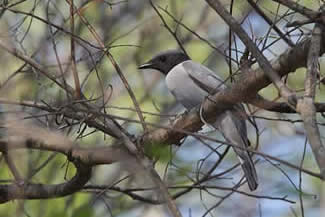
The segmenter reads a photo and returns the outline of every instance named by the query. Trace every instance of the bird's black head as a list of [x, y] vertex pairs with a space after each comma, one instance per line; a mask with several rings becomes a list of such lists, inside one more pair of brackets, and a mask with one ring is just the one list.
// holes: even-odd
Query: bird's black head
[[175, 66], [185, 61], [190, 59], [186, 54], [179, 50], [169, 50], [158, 54], [146, 63], [139, 66], [139, 69], [155, 69], [166, 75], [167, 75], [170, 70]]

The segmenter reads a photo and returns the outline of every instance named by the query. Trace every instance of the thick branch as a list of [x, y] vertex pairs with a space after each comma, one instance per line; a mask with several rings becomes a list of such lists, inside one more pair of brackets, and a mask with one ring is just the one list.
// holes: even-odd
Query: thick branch
[[[248, 102], [257, 107], [271, 112], [286, 113], [296, 113], [298, 112], [291, 107], [286, 104], [288, 103], [282, 102], [277, 102], [271, 101], [262, 97], [263, 96], [258, 95], [255, 100], [251, 100]], [[321, 112], [321, 113], [325, 112], [325, 103], [314, 103], [315, 108], [316, 112]]]
[[8, 126], [8, 137], [0, 140], [0, 152], [9, 153], [16, 149], [22, 149], [24, 148], [58, 152], [67, 156], [68, 160], [74, 164], [77, 170], [76, 175], [70, 180], [64, 183], [55, 185], [51, 185], [36, 183], [38, 184], [26, 182], [21, 178], [12, 184], [8, 185], [0, 185], [0, 203], [4, 203], [16, 199], [45, 199], [65, 196], [81, 190], [91, 177], [91, 170], [92, 166], [100, 164], [108, 164], [119, 161], [124, 162], [130, 161], [131, 157], [120, 148], [105, 147], [89, 149], [80, 148], [62, 135], [57, 133], [48, 131], [44, 129], [33, 126], [25, 126], [21, 122], [17, 123], [13, 122]]
[[0, 203], [5, 203], [11, 200], [20, 199], [46, 199], [66, 196], [81, 190], [86, 183], [87, 183], [91, 176], [91, 167], [86, 166], [77, 162], [74, 162], [75, 168], [76, 166], [77, 171], [76, 175], [70, 180], [64, 183], [60, 184], [50, 185], [30, 183], [16, 183], [8, 185], [0, 185]]
[[77, 160], [86, 165], [91, 166], [106, 164], [111, 164], [117, 162], [123, 162], [123, 160], [128, 160], [128, 161], [132, 160], [131, 156], [124, 150], [120, 147], [106, 147], [86, 148], [82, 148], [75, 145], [72, 147], [67, 146], [57, 143], [53, 143], [49, 141], [38, 140], [28, 139], [24, 139], [24, 141], [18, 142], [10, 142], [10, 146], [8, 141], [4, 140], [0, 140], [0, 152], [4, 152], [13, 150], [18, 149], [24, 149], [26, 148], [31, 149], [35, 149], [45, 151], [52, 151], [61, 153], [67, 155], [71, 161]]
[[[91, 177], [91, 167], [84, 164], [77, 160], [73, 160], [72, 162], [75, 166], [77, 170], [76, 175], [70, 180], [64, 183], [52, 185], [48, 185], [36, 183], [31, 183], [20, 181], [19, 182], [7, 185], [0, 185], [0, 203], [5, 203], [11, 200], [18, 199], [45, 199], [66, 196], [81, 190]], [[24, 144], [26, 147], [35, 145], [38, 146], [40, 145], [31, 140], [26, 140], [26, 143]], [[9, 144], [1, 140], [0, 145], [1, 149], [6, 149], [11, 146]]]

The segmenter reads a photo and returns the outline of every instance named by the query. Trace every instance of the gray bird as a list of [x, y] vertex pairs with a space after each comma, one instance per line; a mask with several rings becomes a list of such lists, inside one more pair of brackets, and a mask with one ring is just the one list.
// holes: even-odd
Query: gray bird
[[[175, 96], [176, 100], [189, 110], [201, 104], [206, 97], [213, 94], [226, 87], [222, 79], [206, 67], [193, 61], [183, 52], [176, 50], [170, 50], [158, 54], [149, 61], [138, 68], [141, 69], [155, 69], [166, 75], [166, 84], [171, 93]], [[243, 117], [244, 109], [242, 105], [238, 103], [233, 109], [225, 111], [223, 114], [219, 116], [213, 126], [220, 130], [227, 142], [242, 147], [246, 148], [250, 145], [247, 135], [246, 123]], [[250, 189], [252, 191], [256, 189], [258, 185], [258, 180], [254, 164], [248, 151], [241, 149], [233, 148], [239, 159]]]

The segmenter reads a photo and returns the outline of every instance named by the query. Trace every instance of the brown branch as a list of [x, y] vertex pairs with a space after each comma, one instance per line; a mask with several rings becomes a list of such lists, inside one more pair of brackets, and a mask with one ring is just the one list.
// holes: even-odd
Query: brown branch
[[9, 155], [8, 149], [6, 149], [6, 150], [2, 152], [6, 163], [8, 166], [8, 167], [13, 175], [16, 181], [18, 181], [22, 180], [22, 177], [19, 172], [12, 158], [13, 157]]
[[[282, 102], [277, 102], [266, 99], [259, 95], [257, 95], [255, 99], [250, 101], [250, 103], [260, 109], [263, 109], [269, 111], [283, 113], [296, 113], [298, 112], [291, 107], [286, 104], [288, 103]], [[324, 105], [325, 107], [325, 104]]]
[[137, 200], [146, 203], [150, 204], [157, 205], [165, 203], [165, 201], [158, 198], [159, 199], [154, 199], [148, 198], [139, 194], [137, 194], [133, 191], [137, 191], [156, 190], [152, 188], [144, 189], [134, 189], [126, 188], [128, 189], [123, 189], [117, 186], [99, 185], [87, 185], [82, 189], [86, 192], [90, 192], [101, 193], [104, 191], [114, 191], [122, 193], [128, 196], [134, 200]]
[[[184, 185], [172, 186], [168, 186], [169, 189], [185, 189], [184, 192], [188, 189], [196, 189], [201, 190], [212, 189], [224, 191], [233, 191], [236, 193], [244, 195], [249, 197], [261, 199], [275, 200], [279, 200], [287, 202], [293, 204], [295, 204], [295, 202], [286, 198], [286, 196], [284, 197], [267, 196], [248, 193], [244, 191], [238, 190], [237, 188], [233, 187], [227, 187], [212, 185], [192, 184], [194, 185]], [[123, 193], [129, 196], [133, 199], [139, 200], [147, 203], [154, 204], [161, 204], [164, 202], [157, 199], [149, 199], [139, 195], [133, 192], [139, 192], [155, 190], [152, 188], [130, 188], [124, 189], [120, 187], [116, 186], [100, 185], [86, 185], [83, 190], [90, 190], [97, 191], [101, 190], [111, 191], [115, 191]]]
[[172, 186], [168, 188], [174, 189], [185, 188], [206, 189], [214, 189], [226, 191], [229, 191], [241, 194], [249, 197], [263, 199], [276, 200], [280, 200], [293, 204], [295, 204], [295, 201], [290, 200], [285, 197], [287, 196], [281, 197], [277, 197], [261, 195], [254, 194], [239, 190], [235, 187], [227, 187], [212, 185], [192, 185], [188, 186], [184, 185], [186, 186]]
[[89, 166], [93, 166], [105, 164], [111, 164], [117, 162], [123, 162], [124, 159], [128, 161], [132, 160], [130, 155], [126, 151], [119, 147], [106, 147], [86, 148], [82, 148], [75, 145], [73, 146], [68, 146], [65, 142], [63, 146], [58, 140], [57, 142], [53, 141], [52, 142], [45, 138], [44, 139], [32, 137], [24, 135], [20, 135], [20, 139], [23, 140], [18, 142], [12, 141], [9, 142], [3, 139], [0, 139], [0, 152], [5, 152], [7, 148], [8, 151], [18, 149], [35, 149], [45, 151], [52, 151], [61, 153], [68, 156], [72, 160], [78, 160], [83, 164]]
[[[0, 185], [0, 203], [5, 203], [11, 200], [20, 199], [44, 199], [60, 197], [66, 196], [81, 190], [91, 177], [91, 167], [82, 163], [76, 158], [70, 158], [70, 152], [68, 151], [66, 152], [60, 152], [65, 154], [76, 167], [77, 171], [74, 177], [70, 180], [64, 183], [52, 185], [45, 184], [24, 182], [23, 180], [19, 180], [12, 184]], [[27, 139], [24, 143], [20, 143], [20, 146], [29, 147], [43, 147], [44, 143], [35, 140]], [[0, 151], [10, 150], [16, 146], [7, 141], [0, 140]], [[68, 148], [65, 149], [68, 150]]]
[[[271, 112], [286, 113], [296, 113], [298, 112], [291, 107], [286, 104], [288, 103], [282, 102], [277, 102], [266, 99], [259, 95], [258, 94], [254, 100], [250, 100], [249, 103], [261, 109], [263, 109]], [[320, 112], [321, 113], [325, 112], [325, 103], [318, 103], [316, 102], [314, 103], [316, 112]]]
[[30, 183], [26, 181], [21, 177], [12, 184], [8, 185], [0, 185], [0, 203], [4, 203], [11, 200], [18, 199], [45, 199], [65, 196], [79, 191], [87, 183], [91, 176], [91, 167], [100, 164], [110, 164], [118, 161], [124, 163], [134, 165], [132, 158], [129, 154], [119, 147], [100, 147], [88, 149], [79, 147], [64, 136], [52, 131], [46, 130], [42, 128], [30, 125], [23, 124], [23, 122], [15, 120], [8, 120], [6, 126], [8, 132], [8, 136], [0, 140], [0, 152], [6, 153], [10, 153], [14, 150], [19, 149], [34, 149], [44, 151], [52, 151], [66, 155], [69, 161], [73, 163], [77, 169], [77, 173], [72, 179], [67, 182], [55, 185], [50, 185], [38, 183]]
[[316, 84], [317, 80], [317, 74], [319, 74], [319, 64], [318, 60], [320, 52], [322, 29], [324, 28], [319, 24], [315, 24], [315, 26], [312, 33], [311, 44], [309, 49], [307, 65], [307, 70], [305, 82], [305, 93], [304, 98], [298, 101], [297, 110], [299, 111], [304, 122], [304, 127], [306, 131], [307, 137], [315, 158], [323, 178], [325, 178], [325, 148], [321, 141], [320, 134], [316, 119], [316, 112], [314, 104]]
[[40, 184], [38, 183], [27, 183], [20, 182], [7, 185], [0, 185], [0, 204], [5, 203], [12, 200], [19, 199], [46, 199], [66, 196], [72, 194], [81, 190], [91, 177], [91, 167], [86, 166], [77, 161], [73, 162], [77, 170], [76, 175], [70, 180], [64, 183], [51, 185]]
[[[76, 99], [81, 99], [81, 91], [79, 78], [77, 69], [76, 65], [75, 52], [75, 43], [74, 38], [72, 35], [70, 38], [70, 47], [72, 70], [75, 85], [75, 89]], [[74, 1], [72, 0], [67, 0], [67, 1], [70, 6], [70, 18], [71, 16], [70, 23], [70, 32], [74, 35], [75, 28], [74, 15]]]

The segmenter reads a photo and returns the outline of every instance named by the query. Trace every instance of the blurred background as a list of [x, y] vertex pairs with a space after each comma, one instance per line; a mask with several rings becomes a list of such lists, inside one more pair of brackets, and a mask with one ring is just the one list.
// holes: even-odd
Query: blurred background
[[[75, 7], [96, 31], [104, 43], [107, 50], [114, 58], [130, 85], [142, 110], [146, 122], [169, 126], [176, 117], [184, 112], [184, 108], [176, 102], [165, 86], [163, 75], [153, 70], [138, 70], [137, 67], [161, 51], [169, 49], [180, 49], [180, 43], [192, 59], [208, 67], [226, 80], [229, 85], [240, 78], [240, 60], [245, 50], [244, 45], [205, 1], [189, 0], [170, 0], [144, 1], [118, 0], [110, 1], [74, 1]], [[170, 189], [183, 216], [265, 216], [306, 216], [310, 217], [323, 216], [324, 185], [321, 180], [259, 155], [254, 155], [260, 185], [256, 191], [250, 192], [246, 183], [233, 192], [233, 187], [242, 182], [243, 174], [233, 150], [222, 144], [188, 136], [180, 146], [161, 144], [145, 148], [147, 155], [156, 161], [155, 168]], [[22, 200], [5, 203], [0, 206], [0, 216], [30, 216], [34, 217], [71, 216], [171, 216], [164, 205], [154, 205], [147, 201], [134, 199], [127, 194], [128, 190], [144, 197], [153, 199], [158, 197], [144, 174], [127, 163], [119, 163], [94, 167], [91, 180], [82, 191], [63, 198], [44, 200]], [[68, 1], [38, 0], [13, 0], [0, 2], [0, 40], [9, 46], [18, 50], [39, 64], [56, 78], [62, 79], [74, 88], [73, 67], [71, 63], [70, 35], [71, 15]], [[20, 120], [46, 129], [59, 131], [82, 146], [88, 148], [116, 145], [115, 139], [94, 128], [73, 120], [65, 123], [65, 118], [31, 106], [23, 106], [17, 102], [39, 103], [62, 108], [70, 102], [65, 91], [28, 64], [0, 48], [0, 72], [1, 122], [3, 126], [8, 118], [14, 116]], [[131, 120], [139, 120], [132, 101], [115, 68], [79, 16], [74, 15], [75, 60], [82, 93], [104, 112], [124, 119], [115, 118], [131, 135], [138, 136], [144, 133], [140, 124]], [[305, 134], [303, 125], [299, 115], [270, 112], [249, 105], [245, 105], [251, 121], [247, 121], [250, 143], [260, 151], [312, 171], [319, 172]], [[310, 35], [313, 23], [297, 27], [285, 27], [288, 23], [307, 19], [302, 16], [271, 0], [250, 1], [222, 1], [227, 9], [231, 8], [233, 17], [237, 20], [270, 61], [275, 60], [290, 47], [251, 6], [252, 1], [281, 30], [294, 45]], [[74, 167], [68, 164], [65, 157], [52, 152], [29, 150], [15, 151], [15, 161], [21, 173], [31, 181], [50, 184], [63, 182], [74, 174]], [[287, 85], [303, 95], [306, 68], [301, 68], [285, 77]], [[11, 183], [14, 179], [1, 156], [0, 183]], [[265, 98], [278, 101], [279, 95], [275, 87], [271, 85], [259, 92]], [[200, 133], [223, 141], [221, 134], [205, 126]], [[318, 11], [321, 1], [300, 0], [299, 4]], [[316, 101], [323, 102], [325, 97], [322, 82], [317, 88]], [[197, 185], [189, 187], [210, 171], [209, 179]], [[318, 122], [322, 135], [324, 131], [324, 118], [319, 113]], [[323, 77], [324, 61], [320, 57], [320, 72]], [[6, 128], [0, 128], [2, 138], [6, 133]], [[214, 170], [209, 170], [223, 157]], [[5, 99], [18, 104], [4, 103]], [[39, 172], [34, 171], [45, 163]], [[156, 128], [148, 124], [150, 131]], [[257, 68], [258, 64], [253, 64], [251, 68]]]

